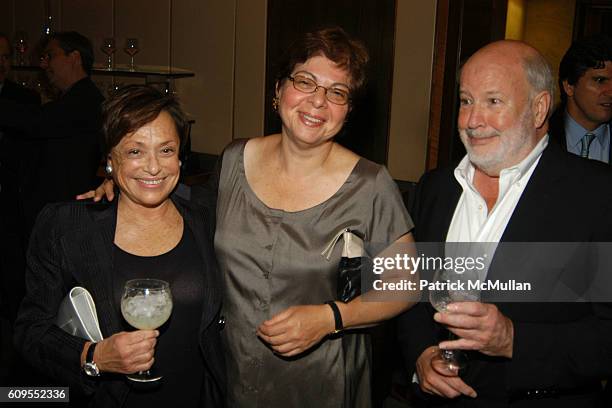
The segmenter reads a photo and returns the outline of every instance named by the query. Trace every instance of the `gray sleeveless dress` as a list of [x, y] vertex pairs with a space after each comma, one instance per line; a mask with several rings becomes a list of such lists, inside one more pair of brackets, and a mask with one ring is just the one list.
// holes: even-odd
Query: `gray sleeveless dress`
[[246, 139], [229, 144], [224, 153], [219, 183], [215, 245], [219, 266], [225, 280], [225, 299], [223, 308], [226, 324], [223, 334], [227, 350], [228, 388], [228, 407], [262, 407], [347, 408], [371, 406], [370, 387], [369, 343], [366, 334], [345, 332], [341, 338], [328, 339], [301, 355], [291, 358], [284, 358], [273, 353], [256, 335], [256, 329], [264, 321], [293, 305], [321, 304], [336, 298], [337, 267], [341, 256], [341, 245], [337, 244], [330, 261], [320, 254], [338, 231], [347, 227], [360, 232], [367, 242], [391, 243], [412, 229], [413, 224], [404, 206], [398, 189], [385, 168], [361, 158], [346, 181], [330, 199], [309, 209], [293, 212], [269, 208], [253, 193], [245, 177], [243, 155]]

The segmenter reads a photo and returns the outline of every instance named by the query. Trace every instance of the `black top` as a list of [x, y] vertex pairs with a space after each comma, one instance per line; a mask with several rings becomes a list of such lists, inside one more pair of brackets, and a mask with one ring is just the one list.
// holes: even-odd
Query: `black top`
[[[83, 374], [79, 361], [86, 340], [68, 334], [54, 324], [59, 305], [72, 286], [87, 287], [95, 301], [101, 331], [104, 338], [123, 330], [120, 306], [113, 297], [116, 278], [113, 243], [117, 221], [117, 199], [110, 203], [74, 202], [48, 205], [41, 213], [31, 239], [25, 281], [28, 289], [15, 324], [15, 343], [29, 364], [62, 385], [71, 387], [71, 394], [82, 393], [91, 396], [90, 407], [122, 407], [130, 390], [125, 376], [106, 373], [94, 379]], [[212, 245], [214, 208], [202, 207], [172, 194], [171, 199], [183, 218], [184, 226], [194, 238], [197, 252], [202, 260], [201, 275], [204, 283], [201, 298], [203, 307], [198, 322], [199, 330], [198, 341], [205, 368], [199, 405], [203, 407], [224, 407], [226, 384], [224, 355], [220, 333], [223, 326], [219, 313], [221, 305], [222, 289]]]
[[[182, 238], [175, 248], [164, 254], [150, 257], [135, 256], [114, 245], [114, 269], [116, 273], [114, 292], [115, 301], [120, 304], [124, 283], [131, 279], [148, 278], [159, 279], [169, 282], [173, 298], [173, 309], [170, 319], [158, 329], [160, 333], [156, 347], [154, 370], [163, 377], [157, 384], [133, 384], [124, 406], [129, 407], [162, 406], [175, 406], [179, 399], [182, 407], [197, 407], [199, 403], [204, 366], [198, 344], [199, 322], [202, 310], [202, 262], [197, 249], [194, 238], [189, 229], [185, 228]], [[126, 331], [135, 330], [125, 320], [121, 320]]]

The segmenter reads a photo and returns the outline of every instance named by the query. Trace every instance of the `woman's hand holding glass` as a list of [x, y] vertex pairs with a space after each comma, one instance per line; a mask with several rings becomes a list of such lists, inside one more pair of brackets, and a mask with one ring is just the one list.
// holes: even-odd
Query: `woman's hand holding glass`
[[159, 334], [158, 330], [140, 330], [132, 332], [119, 332], [105, 339], [98, 343], [95, 350], [93, 359], [101, 372], [128, 374], [147, 370], [153, 365], [154, 359], [154, 352]]
[[268, 344], [277, 353], [285, 357], [289, 357], [297, 355], [309, 349], [320, 342], [325, 336], [334, 331], [335, 323], [332, 310], [328, 305], [312, 305], [292, 306], [264, 322], [258, 328], [257, 335]]

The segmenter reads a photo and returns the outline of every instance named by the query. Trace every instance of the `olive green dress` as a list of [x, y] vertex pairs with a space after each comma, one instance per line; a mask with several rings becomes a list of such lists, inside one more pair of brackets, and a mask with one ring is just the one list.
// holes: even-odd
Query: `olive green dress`
[[223, 308], [226, 324], [223, 334], [227, 350], [228, 388], [228, 407], [262, 407], [347, 408], [371, 406], [369, 344], [366, 334], [346, 332], [341, 338], [328, 339], [298, 357], [286, 358], [276, 355], [256, 335], [257, 326], [292, 305], [323, 304], [336, 298], [336, 279], [342, 244], [337, 245], [329, 262], [320, 253], [341, 229], [350, 228], [362, 234], [366, 242], [391, 243], [412, 229], [413, 224], [403, 204], [398, 188], [384, 167], [361, 158], [346, 181], [333, 196], [324, 202], [306, 210], [291, 212], [269, 208], [252, 191], [245, 177], [243, 155], [246, 139], [231, 144], [224, 152], [219, 182], [215, 244], [219, 265], [225, 281], [225, 299]]

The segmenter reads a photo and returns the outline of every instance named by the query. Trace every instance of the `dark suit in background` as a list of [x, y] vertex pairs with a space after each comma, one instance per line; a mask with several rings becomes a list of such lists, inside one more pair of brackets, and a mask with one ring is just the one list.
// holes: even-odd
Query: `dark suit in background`
[[31, 230], [37, 214], [44, 205], [51, 202], [71, 200], [78, 194], [91, 189], [99, 184], [95, 175], [101, 159], [100, 141], [101, 137], [101, 105], [104, 99], [94, 83], [87, 77], [77, 82], [56, 100], [44, 105], [40, 109], [30, 108], [0, 100], [0, 125], [12, 127], [24, 131], [34, 147], [32, 151], [24, 152], [27, 168], [23, 188], [24, 211], [26, 219], [26, 231]]
[[[478, 392], [478, 400], [462, 396], [452, 400], [437, 401], [446, 406], [492, 407], [503, 406], [572, 407], [595, 406], [600, 391], [587, 392], [600, 389], [600, 379], [610, 372], [612, 328], [612, 310], [609, 306], [587, 303], [558, 304], [514, 303], [499, 303], [497, 308], [514, 323], [514, 347], [513, 358], [489, 357], [479, 353], [471, 353], [471, 360], [461, 378]], [[606, 165], [585, 160], [566, 153], [556, 143], [549, 143], [518, 203], [501, 238], [501, 242], [612, 242], [612, 190], [600, 189], [602, 185], [612, 185], [612, 175]], [[454, 177], [452, 168], [426, 173], [419, 183], [414, 207], [411, 213], [416, 223], [415, 236], [417, 241], [432, 242], [444, 242], [462, 189]], [[433, 307], [422, 302], [399, 318], [399, 337], [408, 370], [414, 370], [416, 360], [425, 349], [445, 339], [446, 331], [433, 321]], [[524, 390], [586, 390], [583, 396], [566, 395], [540, 400], [512, 399]], [[495, 257], [488, 275], [493, 280], [496, 273]]]
[[[4, 243], [0, 250], [0, 257], [2, 276], [2, 301], [7, 300], [7, 303], [2, 305], [2, 314], [9, 316], [13, 321], [16, 311], [16, 304], [11, 300], [15, 294], [23, 293], [23, 283], [19, 280], [12, 279], [15, 275], [13, 271], [24, 267], [23, 258], [25, 247], [23, 232], [23, 210], [21, 200], [21, 191], [24, 180], [23, 168], [30, 146], [21, 131], [8, 127], [0, 127], [0, 225], [2, 229], [2, 239]], [[0, 92], [0, 100], [4, 100], [35, 108], [40, 105], [40, 96], [35, 92], [27, 89], [9, 80], [6, 79]], [[23, 277], [22, 273], [18, 276]]]
[[550, 141], [556, 143], [563, 148], [563, 150], [567, 151], [567, 144], [565, 130], [565, 123], [564, 125], [565, 117], [565, 109], [563, 105], [561, 105], [555, 110], [549, 119], [549, 128], [548, 132], [550, 137]]
[[[567, 142], [565, 126], [565, 119], [566, 111], [564, 105], [562, 104], [554, 111], [549, 120], [549, 128], [548, 132], [550, 136], [550, 140], [560, 145], [563, 149], [567, 151]], [[610, 150], [610, 157], [607, 164], [612, 165], [612, 147]]]
[[[0, 127], [0, 236], [3, 242], [0, 248], [0, 377], [0, 383], [6, 383], [14, 367], [19, 365], [10, 340], [12, 336], [12, 325], [14, 321], [19, 303], [24, 293], [23, 271], [25, 267], [25, 251], [26, 245], [24, 233], [24, 223], [21, 193], [24, 177], [23, 169], [24, 161], [30, 149], [29, 143], [23, 138], [23, 133], [11, 128]], [[0, 91], [0, 99], [10, 101], [24, 105], [35, 106], [40, 106], [40, 96], [36, 93], [6, 79]]]

